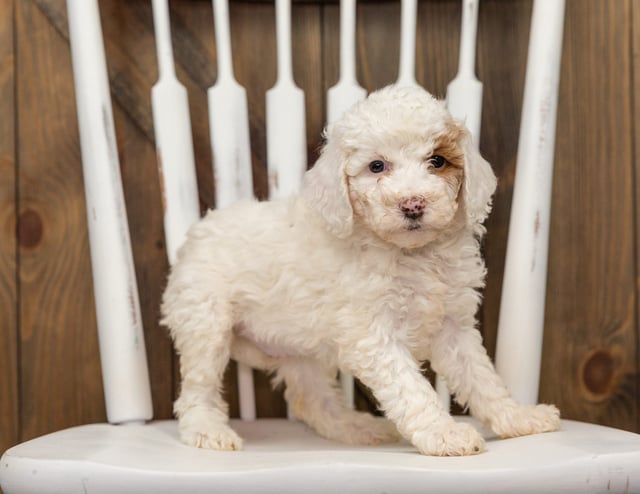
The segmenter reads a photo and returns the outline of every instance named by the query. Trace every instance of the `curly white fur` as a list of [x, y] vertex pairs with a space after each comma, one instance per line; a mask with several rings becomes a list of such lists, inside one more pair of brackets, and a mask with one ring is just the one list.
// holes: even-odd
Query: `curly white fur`
[[[483, 438], [471, 426], [455, 422], [441, 405], [433, 388], [421, 373], [421, 362], [427, 360], [446, 380], [457, 400], [502, 436], [515, 436], [557, 429], [560, 415], [554, 406], [520, 406], [512, 400], [484, 350], [475, 319], [486, 272], [478, 247], [497, 181], [489, 164], [480, 157], [463, 125], [451, 118], [443, 104], [421, 89], [389, 87], [374, 93], [350, 110], [326, 132], [327, 142], [316, 165], [306, 173], [301, 194], [286, 200], [238, 203], [227, 209], [209, 212], [190, 232], [170, 275], [162, 306], [164, 324], [168, 325], [180, 358], [182, 386], [175, 408], [183, 441], [191, 445], [215, 449], [239, 449], [242, 441], [228, 425], [227, 406], [221, 395], [222, 377], [230, 357], [273, 373], [286, 385], [285, 395], [295, 415], [326, 437], [351, 443], [375, 443], [396, 440], [398, 431], [426, 455], [465, 455], [483, 451]], [[373, 391], [389, 421], [345, 408], [335, 381], [337, 369], [352, 373]]]

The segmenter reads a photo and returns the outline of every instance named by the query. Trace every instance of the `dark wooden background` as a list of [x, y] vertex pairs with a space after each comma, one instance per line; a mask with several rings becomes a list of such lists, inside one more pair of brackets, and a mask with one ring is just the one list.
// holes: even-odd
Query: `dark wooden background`
[[[67, 426], [105, 420], [98, 352], [78, 137], [64, 0], [0, 0], [0, 451], [17, 442]], [[567, 0], [556, 153], [541, 400], [558, 404], [565, 417], [600, 423], [640, 432], [640, 396], [637, 245], [639, 240], [638, 172], [640, 95], [640, 0]], [[167, 271], [153, 137], [149, 90], [158, 77], [149, 0], [102, 0], [101, 4], [120, 155], [142, 304], [156, 418], [169, 418], [177, 384], [171, 343], [158, 323], [158, 304]], [[494, 211], [489, 221], [486, 251], [489, 273], [481, 321], [487, 347], [493, 354], [520, 114], [531, 6], [531, 0], [482, 0], [478, 38], [478, 73], [485, 86], [481, 149], [500, 176]], [[189, 90], [202, 209], [214, 205], [205, 92], [216, 78], [211, 3], [207, 0], [171, 1], [175, 51], [179, 77]], [[274, 4], [237, 0], [230, 4], [236, 75], [248, 91], [257, 195], [265, 197], [265, 91], [275, 83]], [[338, 80], [338, 3], [306, 0], [293, 5], [295, 79], [306, 92], [309, 162], [314, 160], [324, 119], [326, 90]], [[419, 5], [417, 79], [434, 93], [442, 97], [457, 68], [460, 4], [458, 0], [422, 0]], [[396, 79], [400, 2], [363, 0], [358, 7], [358, 78], [369, 91]], [[282, 398], [269, 392], [267, 379], [258, 375], [259, 416], [284, 415]], [[231, 393], [232, 410], [238, 410], [232, 389]]]

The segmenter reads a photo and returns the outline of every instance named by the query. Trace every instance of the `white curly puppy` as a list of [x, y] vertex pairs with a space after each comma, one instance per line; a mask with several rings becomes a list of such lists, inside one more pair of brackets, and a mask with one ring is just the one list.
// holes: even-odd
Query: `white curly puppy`
[[[450, 116], [443, 104], [421, 89], [391, 87], [376, 92], [354, 107], [326, 132], [327, 142], [316, 165], [306, 173], [300, 195], [284, 200], [238, 203], [225, 210], [211, 212], [192, 228], [170, 275], [163, 301], [163, 321], [169, 328], [180, 357], [182, 388], [175, 406], [182, 440], [190, 445], [214, 449], [240, 449], [242, 441], [228, 424], [227, 406], [221, 395], [222, 377], [230, 357], [273, 373], [286, 385], [285, 396], [295, 416], [326, 437], [344, 442], [369, 444], [396, 440], [398, 431], [426, 455], [467, 455], [483, 451], [483, 438], [471, 425], [455, 422], [440, 403], [434, 390], [421, 373], [421, 361], [429, 360], [433, 369], [445, 378], [457, 401], [504, 438], [553, 430], [559, 427], [559, 411], [551, 405], [521, 406], [512, 399], [485, 352], [475, 319], [486, 271], [478, 249], [496, 180], [490, 166], [477, 152], [465, 127]], [[346, 408], [336, 381], [337, 368], [353, 374], [371, 389], [389, 421]]]

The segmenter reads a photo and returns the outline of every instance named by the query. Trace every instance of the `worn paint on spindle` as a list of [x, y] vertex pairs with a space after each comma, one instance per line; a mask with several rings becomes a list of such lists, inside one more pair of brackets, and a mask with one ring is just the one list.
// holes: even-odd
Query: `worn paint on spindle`
[[243, 195], [243, 188], [242, 171], [243, 167], [242, 165], [241, 150], [236, 146], [234, 155], [235, 169], [235, 181], [236, 199], [244, 198]]
[[107, 149], [109, 160], [111, 180], [115, 194], [114, 200], [116, 211], [118, 232], [121, 247], [124, 253], [127, 271], [128, 297], [129, 310], [134, 334], [134, 345], [137, 350], [140, 344], [139, 331], [139, 322], [138, 318], [139, 304], [137, 298], [137, 289], [135, 281], [135, 272], [130, 252], [130, 241], [129, 237], [127, 219], [123, 196], [118, 192], [122, 190], [119, 162], [112, 118], [107, 105], [104, 101], [101, 107], [103, 129], [107, 144]]
[[277, 165], [274, 165], [274, 169], [269, 173], [269, 182], [272, 190], [274, 191], [278, 191], [279, 184], [279, 180], [277, 168]]
[[163, 215], [166, 215], [167, 209], [166, 188], [165, 177], [163, 167], [163, 163], [161, 150], [159, 144], [156, 148], [157, 160], [159, 183], [161, 195], [161, 204]]
[[540, 212], [539, 209], [536, 213], [534, 223], [534, 234], [537, 238], [537, 236], [539, 233], [540, 228], [541, 224], [540, 216]]
[[107, 144], [107, 150], [109, 158], [109, 162], [112, 164], [117, 164], [118, 162], [117, 151], [114, 155], [114, 150], [118, 150], [117, 149], [116, 141], [113, 132], [113, 124], [111, 115], [106, 104], [104, 102], [101, 108], [103, 129], [105, 137]]

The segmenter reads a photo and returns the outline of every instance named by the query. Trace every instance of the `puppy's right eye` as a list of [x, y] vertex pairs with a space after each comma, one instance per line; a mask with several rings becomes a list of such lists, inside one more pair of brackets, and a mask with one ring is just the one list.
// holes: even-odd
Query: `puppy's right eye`
[[369, 170], [373, 173], [381, 173], [385, 171], [386, 171], [387, 167], [385, 163], [383, 161], [379, 160], [373, 160], [368, 166]]

